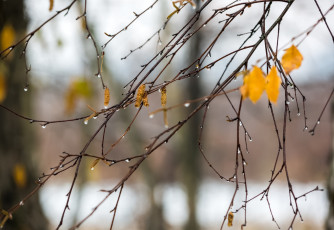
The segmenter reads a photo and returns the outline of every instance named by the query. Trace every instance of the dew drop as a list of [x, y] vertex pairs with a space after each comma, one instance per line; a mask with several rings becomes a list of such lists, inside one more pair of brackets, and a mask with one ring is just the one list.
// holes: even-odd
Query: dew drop
[[289, 227], [289, 230], [293, 230], [293, 228], [291, 227]]
[[150, 119], [154, 118], [154, 114], [150, 114], [149, 117]]
[[90, 170], [92, 171], [96, 168], [93, 167], [92, 166]]
[[28, 91], [28, 87], [26, 85], [23, 90], [26, 92]]
[[320, 120], [319, 121], [318, 119], [317, 124], [320, 124]]
[[97, 119], [97, 116], [94, 116], [93, 119]]
[[240, 126], [242, 126], [242, 122], [240, 120], [239, 125]]
[[239, 155], [241, 152], [239, 146], [237, 151]]
[[169, 126], [166, 124], [163, 126], [167, 129]]
[[203, 24], [203, 27], [206, 27], [206, 24]]
[[13, 50], [13, 47], [10, 47], [9, 49], [10, 51]]
[[286, 104], [289, 105], [290, 103], [290, 101], [286, 101]]
[[92, 39], [91, 35], [89, 35], [88, 34], [87, 39]]
[[185, 108], [186, 107], [189, 107], [190, 105], [190, 103], [184, 103]]
[[31, 120], [28, 122], [32, 123], [35, 121]]
[[300, 113], [297, 113], [297, 116], [300, 116]]
[[103, 107], [106, 109], [109, 107], [106, 105]]
[[247, 164], [247, 162], [245, 161], [243, 161], [243, 165], [246, 166]]
[[96, 76], [99, 78], [101, 78], [101, 74], [100, 73]]
[[42, 125], [42, 128], [45, 129], [46, 127], [46, 125]]
[[308, 128], [309, 127], [305, 126], [304, 131], [308, 130]]
[[158, 45], [161, 46], [162, 44], [161, 40], [160, 42], [159, 40]]
[[58, 167], [60, 168], [63, 168], [64, 166], [62, 164]]
[[88, 120], [84, 120], [84, 124], [87, 125], [88, 124]]
[[294, 98], [291, 98], [291, 101], [294, 101]]
[[130, 163], [130, 159], [128, 158], [124, 161], [128, 163], [129, 161]]
[[20, 201], [19, 205], [22, 206], [24, 205], [24, 202], [22, 201]]
[[236, 179], [236, 175], [234, 175], [233, 178]]
[[251, 138], [249, 138], [249, 141], [252, 142], [254, 140]]

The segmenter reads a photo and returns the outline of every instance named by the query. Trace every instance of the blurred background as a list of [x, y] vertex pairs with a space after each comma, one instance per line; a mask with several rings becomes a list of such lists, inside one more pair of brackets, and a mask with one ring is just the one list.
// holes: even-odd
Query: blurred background
[[[116, 216], [114, 229], [204, 230], [219, 229], [233, 194], [235, 185], [219, 179], [199, 153], [197, 143], [203, 112], [195, 117], [171, 139], [154, 152], [126, 183], [120, 201]], [[87, 104], [98, 110], [103, 109], [103, 91], [100, 79], [95, 75], [97, 71], [95, 49], [81, 20], [75, 20], [83, 11], [85, 4], [81, 1], [72, 7], [66, 16], [62, 13], [33, 35], [25, 51], [27, 60], [20, 55], [24, 46], [15, 47], [14, 54], [1, 61], [0, 74], [5, 75], [7, 94], [2, 104], [23, 115], [34, 119], [49, 120], [69, 119], [90, 114]], [[1, 131], [0, 144], [0, 209], [8, 209], [32, 189], [37, 178], [58, 164], [62, 151], [78, 154], [104, 119], [102, 115], [85, 125], [82, 120], [48, 125], [44, 128], [38, 123], [30, 123], [2, 109], [0, 113]], [[293, 229], [324, 229], [330, 205], [327, 186], [329, 179], [333, 150], [333, 116], [330, 101], [313, 136], [305, 129], [301, 95], [297, 97], [300, 112], [295, 101], [290, 102], [290, 120], [287, 130], [287, 150], [290, 178], [297, 196], [318, 186], [326, 191], [310, 193], [298, 202], [303, 219], [297, 218]], [[180, 30], [195, 11], [189, 4], [178, 14], [173, 15], [165, 29], [161, 30], [169, 14], [175, 10], [171, 1], [160, 0], [133, 24], [120, 34], [104, 49], [103, 78], [111, 93], [111, 105], [118, 103], [127, 91], [124, 87], [141, 70], [141, 66], [153, 58], [170, 39], [172, 34]], [[304, 58], [301, 68], [292, 72], [292, 77], [305, 97], [307, 124], [309, 129], [314, 126], [333, 88], [334, 70], [333, 41], [324, 23], [320, 23], [298, 47]], [[255, 196], [267, 187], [277, 154], [278, 144], [272, 118], [266, 97], [262, 97], [255, 106], [248, 99], [244, 101], [241, 118], [253, 141], [247, 141], [249, 155], [244, 148], [247, 164], [246, 169], [249, 197]], [[13, 219], [5, 225], [4, 229], [55, 229], [59, 222], [67, 197], [74, 171], [70, 170], [53, 178], [15, 214]], [[208, 159], [219, 172], [227, 178], [233, 176], [235, 164], [236, 134], [236, 123], [226, 121], [226, 116], [235, 117], [234, 112], [225, 96], [219, 96], [210, 105], [203, 131], [202, 144]], [[85, 217], [105, 195], [100, 189], [112, 189], [126, 173], [131, 162], [109, 167], [101, 163], [91, 170], [93, 159], [84, 159], [62, 229], [67, 229]], [[87, 3], [87, 21], [99, 49], [109, 38], [103, 33], [114, 34], [125, 27], [136, 16], [155, 1], [124, 0], [120, 1], [94, 0]], [[39, 26], [58, 11], [71, 3], [67, 0], [55, 0], [50, 12], [50, 1], [26, 0], [0, 0], [0, 28], [2, 32], [9, 25], [13, 28], [16, 42]], [[162, 113], [150, 118], [149, 113], [160, 108], [160, 94], [149, 95], [150, 106], [142, 110], [130, 131], [108, 156], [116, 160], [142, 154], [152, 138], [165, 130]], [[199, 77], [195, 79], [180, 81], [167, 88], [167, 105], [171, 106], [210, 94], [229, 61], [228, 57], [209, 70], [200, 72]], [[223, 25], [219, 21], [226, 19], [226, 14], [209, 22], [175, 57], [174, 61], [166, 70], [161, 80], [170, 80], [183, 68], [193, 62], [213, 40]], [[310, 1], [296, 1], [280, 25], [279, 47], [287, 48], [292, 44], [291, 39], [313, 25], [321, 17], [315, 3]], [[254, 4], [231, 24], [212, 51], [208, 61], [214, 60], [238, 48], [248, 35], [240, 35], [248, 32], [257, 24], [264, 6]], [[281, 229], [287, 229], [293, 218], [285, 175], [280, 175], [271, 188], [269, 198], [273, 214]], [[247, 205], [247, 229], [277, 229], [265, 200], [257, 198]], [[133, 106], [117, 113], [109, 122], [105, 138], [106, 150], [123, 134], [137, 111]], [[79, 229], [109, 229], [112, 217], [111, 211], [117, 199], [117, 192], [107, 200]], [[196, 107], [195, 103], [187, 107], [178, 107], [168, 113], [168, 121], [171, 126], [184, 118]], [[282, 134], [284, 99], [281, 92], [277, 105], [273, 106], [278, 127]], [[275, 2], [267, 21], [267, 28], [272, 24], [286, 4]], [[220, 8], [228, 4], [215, 1], [201, 13], [200, 22], [204, 22], [212, 13], [212, 9]], [[100, 154], [102, 135], [98, 135], [86, 152], [95, 155]], [[249, 65], [263, 62], [265, 55], [264, 46], [259, 48], [250, 60]], [[237, 55], [227, 70], [225, 77], [248, 55], [246, 50]], [[244, 188], [240, 188], [234, 202], [233, 211], [242, 206], [244, 198]], [[243, 211], [239, 211], [235, 217], [232, 229], [239, 229], [244, 219]], [[237, 91], [229, 94], [230, 99], [237, 108], [241, 94]], [[320, 6], [324, 13], [333, 5], [332, 0], [321, 0]], [[326, 17], [330, 28], [334, 29], [334, 12], [330, 11]], [[230, 84], [229, 89], [238, 88], [242, 83], [242, 77]], [[157, 31], [160, 36], [155, 36], [142, 48], [128, 54], [144, 43]], [[273, 33], [268, 39], [276, 45], [277, 31]], [[253, 44], [261, 35], [259, 31], [247, 44]], [[26, 86], [25, 68], [31, 66]], [[155, 71], [149, 79], [154, 79], [159, 70]], [[197, 8], [204, 3], [199, 1]]]

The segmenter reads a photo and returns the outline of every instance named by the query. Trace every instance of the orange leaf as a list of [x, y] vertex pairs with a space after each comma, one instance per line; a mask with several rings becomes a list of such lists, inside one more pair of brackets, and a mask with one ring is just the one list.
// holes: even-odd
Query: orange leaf
[[279, 93], [279, 89], [281, 82], [281, 80], [277, 73], [277, 70], [275, 66], [273, 66], [270, 71], [267, 77], [266, 78], [266, 85], [265, 89], [269, 100], [274, 103], [276, 103], [278, 98]]
[[303, 60], [303, 57], [299, 51], [296, 46], [293, 45], [289, 48], [288, 48], [282, 58], [281, 63], [286, 73], [289, 74], [292, 70], [297, 69], [300, 67]]
[[233, 223], [234, 214], [231, 212], [229, 212], [228, 217], [228, 227], [231, 227]]
[[244, 82], [242, 87], [240, 87], [241, 95], [242, 93], [243, 98], [245, 98], [249, 97], [249, 98], [254, 104], [258, 101], [262, 94], [265, 88], [265, 79], [261, 69], [259, 68], [260, 67], [254, 66], [253, 70], [248, 74], [244, 77]]
[[104, 107], [107, 108], [110, 100], [110, 91], [108, 87], [105, 87], [104, 96]]
[[6, 83], [4, 75], [0, 72], [0, 102], [1, 104], [4, 99], [5, 99], [6, 95]]
[[49, 9], [49, 11], [52, 11], [54, 4], [54, 0], [49, 0], [50, 4]]
[[13, 45], [15, 38], [15, 31], [13, 27], [9, 24], [5, 24], [1, 32], [1, 36], [0, 39], [1, 43], [0, 46], [0, 50], [3, 50], [7, 48], [12, 45]]
[[19, 164], [16, 164], [13, 170], [13, 175], [14, 181], [17, 186], [17, 187], [22, 188], [26, 186], [27, 178], [25, 166], [23, 164], [17, 163]]

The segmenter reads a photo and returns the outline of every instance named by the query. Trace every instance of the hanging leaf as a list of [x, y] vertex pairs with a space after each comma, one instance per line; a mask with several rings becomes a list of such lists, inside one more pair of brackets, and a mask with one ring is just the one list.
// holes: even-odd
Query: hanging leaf
[[26, 169], [24, 165], [19, 163], [17, 163], [14, 167], [13, 171], [13, 175], [14, 181], [17, 186], [17, 187], [22, 188], [26, 186], [27, 180]]
[[5, 24], [1, 32], [1, 35], [0, 39], [1, 43], [0, 50], [3, 50], [9, 47], [14, 44], [15, 38], [15, 31], [11, 24]]
[[286, 73], [289, 74], [292, 70], [297, 69], [300, 67], [303, 60], [303, 57], [299, 51], [296, 46], [293, 45], [289, 48], [288, 48], [282, 58], [281, 63]]
[[49, 11], [52, 11], [54, 4], [54, 0], [49, 0], [50, 4], [49, 9]]
[[105, 87], [104, 96], [104, 107], [107, 108], [110, 100], [110, 91], [108, 87]]
[[1, 104], [4, 100], [6, 96], [6, 84], [5, 77], [0, 71], [0, 102]]
[[164, 87], [166, 86], [162, 87], [160, 91], [161, 91], [161, 105], [163, 108], [166, 107], [167, 99], [166, 87]]
[[266, 85], [265, 89], [269, 100], [274, 103], [276, 103], [278, 98], [281, 81], [280, 77], [278, 75], [277, 70], [275, 66], [273, 66], [270, 71], [267, 77], [266, 78]]
[[231, 227], [233, 223], [234, 214], [231, 212], [229, 212], [228, 217], [228, 227]]
[[144, 84], [143, 84], [139, 86], [137, 93], [136, 101], [135, 103], [135, 107], [139, 107], [143, 99], [145, 92], [146, 85]]
[[244, 77], [244, 82], [242, 87], [240, 87], [240, 91], [242, 95], [243, 99], [248, 98], [254, 103], [256, 103], [261, 96], [265, 88], [265, 79], [261, 69], [259, 67], [255, 66], [254, 66], [253, 70], [248, 74]]

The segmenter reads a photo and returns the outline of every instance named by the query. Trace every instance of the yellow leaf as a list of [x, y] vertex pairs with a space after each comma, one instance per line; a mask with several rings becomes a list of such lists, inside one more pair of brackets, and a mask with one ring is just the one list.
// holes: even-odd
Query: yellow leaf
[[274, 103], [276, 104], [279, 93], [279, 89], [281, 82], [281, 80], [277, 73], [277, 70], [275, 66], [273, 66], [270, 71], [267, 77], [266, 78], [266, 85], [265, 89], [269, 100]]
[[140, 85], [138, 89], [137, 94], [135, 105], [135, 107], [139, 107], [143, 99], [145, 92], [145, 88], [146, 88], [145, 84], [141, 84], [143, 85]]
[[164, 87], [166, 86], [162, 87], [160, 91], [161, 91], [161, 105], [162, 107], [166, 107], [167, 99], [166, 87]]
[[1, 32], [1, 38], [0, 36], [1, 45], [0, 50], [3, 50], [13, 45], [15, 38], [15, 31], [11, 24], [5, 24]]
[[110, 91], [108, 87], [105, 87], [104, 96], [104, 107], [107, 108], [110, 100]]
[[78, 78], [71, 82], [71, 83], [65, 95], [65, 107], [66, 113], [70, 114], [74, 111], [76, 103], [79, 98], [83, 98], [87, 99], [91, 97], [92, 95], [92, 89], [90, 83], [84, 78]]
[[22, 188], [26, 186], [27, 178], [25, 166], [22, 164], [19, 163], [15, 165], [13, 171], [13, 175], [14, 181], [17, 186], [17, 187]]
[[52, 11], [54, 4], [54, 0], [50, 0], [49, 12], [50, 11]]
[[231, 227], [233, 223], [234, 214], [231, 212], [229, 212], [228, 217], [228, 227]]
[[297, 69], [300, 67], [303, 59], [303, 57], [299, 51], [296, 46], [293, 45], [289, 48], [288, 48], [282, 58], [281, 63], [286, 73], [289, 74], [292, 70]]
[[239, 87], [242, 95], [244, 99], [245, 98], [249, 97], [250, 100], [254, 103], [258, 102], [257, 101], [261, 96], [265, 88], [265, 79], [261, 69], [259, 67], [255, 66], [254, 66], [253, 70], [248, 74], [244, 77], [244, 81], [243, 86]]
[[0, 103], [2, 103], [6, 96], [6, 83], [4, 75], [0, 72]]

